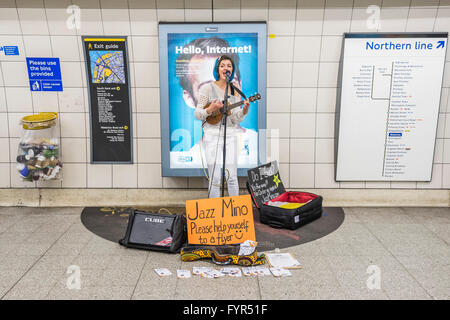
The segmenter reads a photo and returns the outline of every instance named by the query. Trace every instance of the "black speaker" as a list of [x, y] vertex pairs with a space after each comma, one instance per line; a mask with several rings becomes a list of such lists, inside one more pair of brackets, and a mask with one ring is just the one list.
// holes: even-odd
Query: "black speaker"
[[147, 212], [135, 210], [132, 210], [128, 222], [127, 230], [124, 238], [118, 241], [120, 244], [126, 247], [141, 249], [161, 251], [174, 253], [179, 251], [180, 247], [185, 243], [187, 237], [186, 226], [186, 219], [183, 215], [172, 214], [174, 215]]

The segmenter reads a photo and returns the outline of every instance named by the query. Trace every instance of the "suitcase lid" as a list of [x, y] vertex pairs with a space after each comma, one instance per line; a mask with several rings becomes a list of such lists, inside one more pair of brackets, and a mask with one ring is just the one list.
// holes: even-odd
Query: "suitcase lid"
[[285, 188], [283, 184], [279, 173], [277, 161], [273, 161], [271, 162], [248, 170], [248, 186], [254, 202], [257, 208], [260, 208], [264, 203], [273, 199], [277, 197], [286, 192]]

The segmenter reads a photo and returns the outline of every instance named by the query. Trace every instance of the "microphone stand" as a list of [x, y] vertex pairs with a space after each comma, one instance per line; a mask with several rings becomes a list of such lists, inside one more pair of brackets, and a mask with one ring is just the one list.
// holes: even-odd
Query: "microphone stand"
[[222, 176], [221, 197], [224, 197], [225, 187], [225, 176], [226, 154], [226, 138], [227, 128], [228, 106], [228, 100], [229, 96], [228, 95], [230, 80], [228, 76], [227, 75], [225, 93], [223, 103], [224, 107], [223, 108], [223, 114], [222, 123], [224, 127], [223, 157]]

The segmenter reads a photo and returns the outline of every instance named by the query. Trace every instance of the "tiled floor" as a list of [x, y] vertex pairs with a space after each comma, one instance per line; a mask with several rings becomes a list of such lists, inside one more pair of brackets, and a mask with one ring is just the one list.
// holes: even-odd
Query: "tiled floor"
[[[450, 208], [345, 208], [345, 221], [335, 232], [319, 240], [282, 250], [293, 253], [303, 265], [302, 269], [292, 271], [292, 277], [276, 278], [271, 276], [209, 279], [202, 278], [178, 279], [175, 275], [177, 269], [192, 269], [193, 266], [214, 266], [208, 261], [183, 263], [177, 255], [127, 249], [95, 235], [86, 229], [80, 221], [81, 208], [0, 208], [0, 299], [7, 299], [450, 299]], [[168, 267], [174, 275], [160, 279], [153, 270], [158, 267]], [[74, 289], [76, 270], [79, 270], [80, 288]]]

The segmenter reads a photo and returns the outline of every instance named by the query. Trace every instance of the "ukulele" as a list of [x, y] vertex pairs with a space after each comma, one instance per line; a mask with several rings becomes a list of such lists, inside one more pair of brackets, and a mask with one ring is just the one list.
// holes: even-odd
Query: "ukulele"
[[[220, 109], [213, 112], [206, 118], [206, 122], [213, 125], [217, 124], [223, 117], [223, 113], [221, 109]], [[245, 100], [241, 100], [241, 101], [231, 104], [228, 103], [228, 117], [231, 113], [231, 110], [244, 104]], [[261, 95], [258, 93], [254, 94], [256, 95], [251, 96], [248, 98], [249, 102], [253, 102], [257, 100], [261, 99]], [[203, 108], [205, 109], [209, 107], [211, 103], [207, 103]]]

